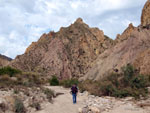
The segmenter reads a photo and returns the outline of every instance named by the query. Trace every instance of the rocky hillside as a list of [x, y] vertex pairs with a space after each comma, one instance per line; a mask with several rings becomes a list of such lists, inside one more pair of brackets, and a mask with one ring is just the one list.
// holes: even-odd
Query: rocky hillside
[[12, 59], [10, 58], [0, 54], [0, 67], [7, 65]]
[[115, 46], [111, 48], [106, 50], [105, 52], [100, 55], [99, 56], [95, 62], [95, 64], [85, 76], [84, 79], [92, 79], [97, 80], [111, 72], [116, 70], [119, 71], [121, 67], [129, 63], [133, 64], [138, 70], [141, 74], [150, 74], [150, 69], [149, 71], [150, 65], [150, 56], [149, 58], [150, 52], [150, 1], [148, 0], [144, 6], [141, 18], [141, 25], [137, 26], [139, 27], [134, 27], [131, 23], [129, 26], [123, 33], [122, 35], [118, 35], [115, 41], [116, 45]]
[[111, 48], [114, 42], [106, 36], [104, 35], [103, 31], [102, 31], [97, 28], [91, 28], [87, 25], [85, 24], [81, 18], [78, 18], [73, 24], [66, 28], [62, 27], [59, 32], [51, 32], [47, 34], [43, 34], [37, 42], [34, 42], [29, 46], [24, 54], [16, 57], [11, 63], [11, 66], [20, 69], [24, 71], [32, 71], [36, 72], [49, 76], [56, 75], [61, 79], [65, 78], [78, 77], [82, 76], [91, 68], [93, 64], [92, 62], [96, 60], [99, 54], [103, 53], [106, 49]]

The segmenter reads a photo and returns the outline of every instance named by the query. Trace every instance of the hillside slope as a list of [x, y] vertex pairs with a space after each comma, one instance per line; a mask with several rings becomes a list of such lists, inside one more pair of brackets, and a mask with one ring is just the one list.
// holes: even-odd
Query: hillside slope
[[123, 33], [122, 35], [118, 35], [115, 41], [116, 43], [117, 44], [113, 47], [107, 50], [99, 56], [95, 62], [95, 65], [89, 71], [85, 76], [83, 79], [90, 79], [97, 80], [106, 75], [107, 75], [115, 70], [121, 71], [120, 70], [120, 69], [123, 65], [124, 66], [129, 63], [133, 64], [138, 70], [141, 74], [150, 74], [149, 67], [150, 69], [150, 56], [149, 58], [150, 50], [150, 10], [150, 1], [148, 0], [144, 6], [141, 18], [141, 25], [137, 26], [139, 27], [134, 27], [131, 23], [129, 26]]
[[68, 27], [64, 28], [62, 27], [59, 32], [55, 33], [56, 32], [51, 32], [47, 34], [43, 34], [37, 42], [34, 42], [29, 46], [24, 54], [16, 57], [16, 59], [11, 62], [11, 66], [20, 69], [24, 71], [32, 71], [36, 72], [49, 76], [56, 75], [61, 79], [65, 78], [78, 77], [82, 76], [86, 73], [88, 69], [92, 67], [92, 62], [96, 59], [98, 55], [102, 53], [113, 45], [113, 40], [112, 40], [105, 36], [104, 35], [103, 31], [102, 31], [97, 28], [91, 28], [87, 25], [85, 24], [81, 18], [79, 18], [73, 24]]

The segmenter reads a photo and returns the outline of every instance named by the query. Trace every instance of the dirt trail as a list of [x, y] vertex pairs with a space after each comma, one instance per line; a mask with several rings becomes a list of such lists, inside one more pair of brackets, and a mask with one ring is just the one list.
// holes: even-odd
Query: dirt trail
[[[85, 107], [85, 99], [86, 101], [89, 97], [89, 96], [81, 94], [80, 92], [78, 95], [77, 100], [77, 104], [73, 104], [72, 99], [72, 95], [70, 94], [70, 90], [59, 86], [47, 86], [47, 88], [49, 88], [53, 90], [57, 93], [64, 93], [61, 95], [57, 96], [54, 100], [53, 104], [49, 103], [46, 104], [44, 103], [45, 108], [44, 106], [43, 110], [34, 112], [31, 113], [79, 113], [78, 110], [78, 109], [83, 107], [84, 105]], [[117, 103], [121, 101], [119, 101], [116, 99], [117, 100], [113, 103], [115, 107], [114, 106], [111, 110], [107, 111], [101, 111], [101, 113], [150, 113], [150, 109], [143, 109], [139, 107], [140, 108], [136, 108], [133, 104], [132, 106], [132, 102], [128, 101], [125, 101], [124, 99], [124, 104], [123, 104]], [[111, 100], [110, 98], [110, 102], [106, 102], [108, 105], [111, 101]], [[106, 99], [105, 97], [102, 98]], [[122, 101], [120, 102], [122, 103]]]
[[55, 86], [50, 87], [52, 86], [47, 87], [57, 92], [58, 93], [65, 93], [61, 95], [60, 95], [56, 98], [54, 98], [54, 100], [53, 104], [50, 103], [46, 105], [46, 107], [42, 110], [35, 113], [78, 113], [78, 108], [81, 108], [83, 105], [84, 98], [79, 95], [78, 94], [77, 100], [77, 104], [73, 104], [72, 99], [72, 95], [70, 93], [69, 89], [67, 89], [57, 86], [53, 87]]

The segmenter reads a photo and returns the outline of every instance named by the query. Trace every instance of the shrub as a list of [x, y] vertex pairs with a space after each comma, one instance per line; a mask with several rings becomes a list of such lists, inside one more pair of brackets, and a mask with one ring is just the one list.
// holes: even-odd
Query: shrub
[[0, 68], [0, 75], [8, 74], [10, 77], [15, 76], [13, 75], [17, 74], [21, 73], [21, 71], [17, 69], [15, 69], [11, 67], [7, 66], [8, 67], [4, 67]]
[[[114, 77], [114, 74], [109, 75], [106, 80], [104, 83], [105, 85], [104, 86], [102, 85], [100, 86], [100, 90], [103, 92], [107, 92], [102, 94], [112, 96], [123, 98], [122, 97], [132, 96], [136, 98], [140, 98], [140, 96], [146, 96], [147, 92], [147, 88], [146, 88], [148, 85], [148, 79], [146, 79], [146, 77], [142, 75], [140, 75], [137, 73], [135, 71], [134, 67], [130, 64], [128, 64], [128, 65], [122, 68], [122, 73], [119, 74], [118, 77]], [[110, 82], [109, 84], [105, 84], [105, 83], [106, 82]], [[120, 79], [117, 79], [118, 78]]]
[[79, 89], [81, 92], [86, 91], [87, 91], [91, 94], [99, 96], [101, 92], [99, 92], [100, 90], [99, 91], [100, 86], [99, 88], [100, 84], [98, 81], [94, 81], [94, 82], [91, 80], [84, 80], [86, 81], [81, 82], [78, 84], [79, 88]]
[[18, 78], [18, 82], [20, 78], [21, 80], [22, 79], [22, 83], [23, 85], [28, 87], [37, 86], [41, 85], [42, 83], [40, 76], [38, 73], [30, 72], [24, 72], [21, 77], [21, 78], [19, 76]]
[[88, 80], [83, 82], [79, 85], [82, 90], [86, 90], [90, 92], [92, 94], [99, 96], [112, 96], [121, 98], [129, 96], [135, 97], [137, 99], [141, 97], [142, 95], [143, 97], [147, 96], [148, 92], [148, 91], [147, 87], [150, 86], [150, 76], [141, 75], [135, 71], [135, 69], [131, 64], [127, 64], [129, 65], [123, 67], [121, 73], [112, 73], [109, 75], [98, 81], [90, 81]]
[[7, 87], [13, 85], [15, 85], [15, 82], [12, 80], [11, 79], [9, 76], [10, 75], [2, 75], [4, 76], [0, 76], [0, 86], [3, 87]]
[[6, 75], [6, 74], [2, 76], [0, 76], [0, 81], [3, 82], [7, 82], [11, 80], [9, 76], [10, 75]]
[[37, 110], [41, 110], [41, 106], [40, 103], [36, 102], [32, 103], [31, 105], [29, 105]]
[[147, 81], [144, 77], [143, 75], [140, 75], [133, 77], [131, 81], [131, 87], [133, 88], [137, 88], [137, 89], [146, 87], [147, 83]]
[[55, 86], [59, 85], [59, 81], [57, 77], [56, 76], [52, 76], [52, 77], [49, 81], [49, 82], [51, 86]]
[[60, 83], [60, 85], [61, 85], [66, 88], [70, 88], [71, 86], [75, 84], [78, 85], [79, 81], [76, 79], [70, 79], [66, 80], [62, 80]]
[[127, 81], [130, 81], [132, 77], [133, 77], [135, 73], [135, 69], [134, 68], [131, 64], [127, 64], [127, 66], [122, 67], [122, 70], [124, 78], [124, 82], [128, 84], [129, 82]]
[[26, 111], [23, 103], [22, 100], [21, 100], [17, 98], [15, 100], [14, 107], [15, 113], [26, 113]]
[[102, 93], [102, 95], [105, 95], [110, 96], [114, 94], [115, 90], [116, 90], [114, 86], [111, 82], [107, 81], [105, 81], [101, 84], [100, 85], [100, 90]]
[[51, 101], [52, 103], [52, 99], [54, 96], [54, 91], [50, 89], [47, 88], [42, 90], [45, 92], [43, 93], [47, 95], [46, 96], [50, 103]]

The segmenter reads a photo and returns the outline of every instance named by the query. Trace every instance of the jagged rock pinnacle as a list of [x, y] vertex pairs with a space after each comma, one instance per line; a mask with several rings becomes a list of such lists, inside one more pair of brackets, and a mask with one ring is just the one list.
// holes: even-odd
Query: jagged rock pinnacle
[[144, 26], [150, 25], [150, 0], [147, 0], [146, 4], [145, 4], [143, 9], [142, 12], [141, 21], [141, 25]]
[[76, 23], [83, 23], [83, 19], [82, 18], [78, 18], [75, 22]]

